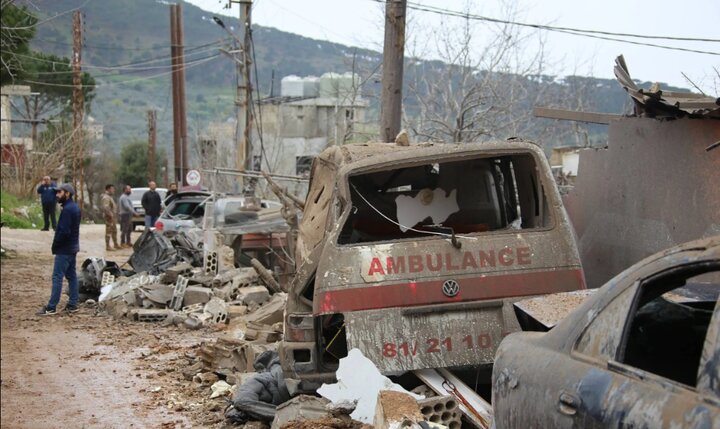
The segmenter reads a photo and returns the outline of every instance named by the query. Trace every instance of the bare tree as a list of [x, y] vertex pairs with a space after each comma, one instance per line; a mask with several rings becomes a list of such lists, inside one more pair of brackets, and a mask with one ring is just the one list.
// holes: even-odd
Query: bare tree
[[5, 152], [8, 165], [2, 167], [2, 189], [17, 195], [33, 197], [35, 188], [43, 176], [47, 175], [60, 179], [69, 173], [68, 169], [75, 152], [72, 145], [73, 130], [63, 122], [59, 124], [52, 124], [45, 132], [41, 133], [36, 144], [31, 151], [26, 150], [26, 146], [20, 145], [11, 145]]
[[[468, 142], [521, 134], [528, 129], [532, 104], [543, 95], [543, 86], [537, 84], [537, 77], [542, 76], [546, 65], [544, 39], [538, 31], [527, 31], [510, 24], [480, 25], [467, 18], [458, 25], [452, 25], [458, 21], [444, 22], [441, 28], [434, 30], [434, 51], [438, 53], [440, 61], [412, 61], [408, 70], [408, 96], [405, 103], [404, 118], [410, 130], [421, 139], [437, 142]], [[513, 3], [509, 2], [504, 6], [504, 14], [508, 21], [516, 20], [518, 13]], [[477, 31], [482, 31], [484, 38], [477, 35]], [[486, 41], [483, 45], [477, 41], [482, 39]], [[421, 50], [427, 53], [427, 45]]]

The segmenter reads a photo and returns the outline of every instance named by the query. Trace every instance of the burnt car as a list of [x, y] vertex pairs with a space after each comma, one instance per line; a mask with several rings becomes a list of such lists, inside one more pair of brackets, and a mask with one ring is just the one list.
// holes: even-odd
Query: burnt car
[[495, 425], [497, 429], [526, 427], [549, 428], [720, 428], [720, 281], [720, 235], [678, 246], [645, 259], [613, 278], [548, 332], [522, 332], [509, 335], [502, 342], [495, 357], [492, 394]]
[[520, 329], [511, 304], [525, 297], [584, 288], [584, 280], [574, 237], [544, 154], [536, 144], [515, 140], [472, 144], [416, 144], [405, 146], [383, 143], [351, 144], [328, 148], [314, 160], [303, 217], [299, 227], [295, 257], [297, 268], [289, 292], [285, 315], [285, 333], [279, 351], [286, 377], [299, 381], [298, 391], [311, 391], [335, 377], [339, 360], [356, 347], [386, 375], [429, 368], [484, 368], [489, 383], [493, 355], [504, 335]]

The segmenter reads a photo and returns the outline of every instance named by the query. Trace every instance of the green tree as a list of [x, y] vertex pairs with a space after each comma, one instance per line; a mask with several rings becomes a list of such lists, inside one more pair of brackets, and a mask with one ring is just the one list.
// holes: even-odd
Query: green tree
[[[120, 156], [120, 165], [118, 171], [118, 178], [121, 185], [129, 184], [133, 187], [142, 187], [147, 186], [148, 180], [148, 146], [147, 142], [141, 141], [135, 141], [122, 148]], [[155, 172], [159, 175], [162, 165], [160, 161], [165, 158], [164, 150], [160, 149], [156, 154], [156, 165]], [[156, 182], [158, 177], [154, 177]]]
[[15, 5], [12, 0], [0, 0], [0, 85], [13, 84], [15, 80], [25, 78], [27, 74], [23, 64], [25, 55], [29, 55], [30, 51], [29, 44], [36, 31], [37, 18], [30, 14], [25, 6], [20, 8]]

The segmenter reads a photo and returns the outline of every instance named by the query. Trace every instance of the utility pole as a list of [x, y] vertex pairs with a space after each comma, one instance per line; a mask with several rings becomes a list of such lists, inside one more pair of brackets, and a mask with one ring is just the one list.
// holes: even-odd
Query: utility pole
[[[238, 170], [253, 170], [251, 135], [252, 117], [251, 103], [252, 97], [251, 70], [251, 20], [252, 0], [228, 0], [228, 9], [234, 4], [238, 4], [240, 8], [241, 39], [239, 40], [240, 46], [236, 46], [234, 50], [234, 59], [236, 63], [237, 81], [237, 91], [236, 96], [237, 118], [236, 138], [238, 142], [236, 166]], [[246, 179], [244, 193], [248, 195], [254, 195], [255, 179]], [[223, 25], [227, 32], [231, 31]], [[238, 42], [237, 38], [233, 35], [234, 40]]]
[[157, 112], [154, 110], [148, 110], [147, 114], [148, 120], [148, 181], [157, 181], [156, 170], [156, 118]]
[[82, 51], [82, 15], [79, 10], [74, 12], [73, 17], [73, 60], [72, 64], [73, 72], [73, 152], [72, 168], [74, 185], [76, 192], [76, 198], [81, 209], [83, 208], [84, 198], [84, 194], [83, 190], [84, 182], [83, 178], [84, 172], [83, 162], [84, 158], [83, 122], [84, 116], [84, 98], [82, 88], [81, 55]]
[[403, 70], [404, 48], [405, 38], [406, 0], [386, 0], [383, 60], [382, 91], [381, 100], [381, 122], [380, 137], [386, 142], [394, 142], [397, 135], [400, 131], [401, 121]]
[[173, 147], [174, 181], [177, 183], [181, 181], [180, 153], [181, 153], [179, 125], [179, 111], [178, 102], [179, 98], [178, 91], [178, 80], [176, 75], [178, 54], [177, 56], [176, 21], [176, 12], [175, 5], [170, 5], [171, 60], [172, 70], [172, 90], [173, 112]]
[[174, 145], [175, 179], [177, 183], [184, 183], [188, 163], [188, 153], [185, 83], [182, 8], [180, 4], [170, 6], [171, 36], [172, 75], [173, 89], [173, 120], [174, 128], [173, 139]]

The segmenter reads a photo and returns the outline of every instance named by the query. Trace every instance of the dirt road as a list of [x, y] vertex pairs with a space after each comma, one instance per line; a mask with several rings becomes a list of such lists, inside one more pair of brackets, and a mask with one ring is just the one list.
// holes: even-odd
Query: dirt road
[[[120, 321], [98, 313], [95, 306], [82, 305], [80, 312], [70, 315], [38, 316], [34, 314], [49, 298], [52, 260], [49, 250], [53, 232], [2, 229], [2, 247], [11, 250], [11, 256], [2, 259], [1, 272], [1, 428], [84, 427], [88, 428], [203, 427], [222, 427], [223, 399], [209, 400], [210, 389], [185, 380], [182, 371], [194, 362], [195, 350], [202, 341], [212, 339], [217, 333], [210, 329], [195, 331], [174, 327], [162, 327], [157, 324]], [[87, 255], [104, 256], [103, 226], [84, 225], [81, 229], [81, 253], [78, 257], [78, 266]], [[109, 252], [107, 259], [125, 263], [130, 251]], [[58, 309], [63, 308], [68, 297], [64, 294]]]

